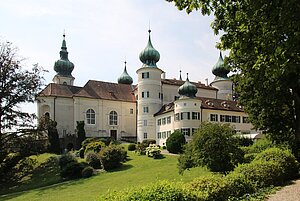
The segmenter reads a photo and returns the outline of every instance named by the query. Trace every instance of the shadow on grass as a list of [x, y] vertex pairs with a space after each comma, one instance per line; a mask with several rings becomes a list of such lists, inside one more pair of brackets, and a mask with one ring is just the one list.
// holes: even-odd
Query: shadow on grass
[[124, 171], [129, 169], [135, 166], [128, 164], [124, 164], [120, 167], [115, 169], [109, 170], [106, 172], [115, 172]]

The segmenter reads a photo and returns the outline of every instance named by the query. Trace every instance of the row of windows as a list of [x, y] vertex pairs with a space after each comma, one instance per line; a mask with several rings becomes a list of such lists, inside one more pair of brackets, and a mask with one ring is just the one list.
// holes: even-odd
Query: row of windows
[[[149, 91], [143, 91], [142, 94], [142, 98], [149, 98], [150, 96], [150, 95]], [[158, 92], [160, 93], [158, 93], [158, 98], [162, 100], [163, 100], [163, 93]], [[138, 99], [138, 96], [136, 96], [136, 99]]]
[[[240, 116], [228, 115], [220, 115], [220, 123], [221, 122], [227, 122], [231, 123], [229, 122], [236, 123], [241, 123], [241, 118]], [[210, 121], [214, 121], [217, 122], [219, 121], [218, 118], [218, 114], [210, 114]], [[248, 117], [243, 117], [242, 119], [242, 123], [249, 123]]]
[[[90, 125], [95, 125], [96, 123], [96, 114], [94, 110], [92, 109], [88, 109], [86, 112], [86, 123]], [[118, 125], [118, 115], [116, 111], [111, 111], [109, 114], [109, 125]], [[133, 109], [130, 109], [130, 114], [133, 114]]]
[[158, 119], [157, 121], [157, 125], [160, 125], [171, 124], [171, 116], [167, 116], [169, 117], [165, 117], [161, 119]]
[[190, 136], [198, 130], [198, 128], [181, 128], [180, 130], [183, 135], [186, 136]]
[[183, 112], [179, 113], [175, 113], [175, 121], [184, 120], [190, 120], [188, 119], [196, 120], [200, 120], [200, 113], [198, 112]]
[[171, 133], [171, 131], [166, 131], [162, 132], [158, 132], [157, 135], [157, 139], [166, 139], [170, 137]]

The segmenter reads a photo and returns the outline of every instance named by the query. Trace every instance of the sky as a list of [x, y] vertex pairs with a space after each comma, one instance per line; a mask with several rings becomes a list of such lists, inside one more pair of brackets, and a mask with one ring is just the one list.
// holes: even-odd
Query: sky
[[[202, 16], [199, 11], [188, 14], [184, 11], [179, 11], [173, 4], [163, 0], [67, 0], [0, 0], [0, 28], [0, 39], [11, 42], [19, 48], [19, 54], [26, 59], [24, 64], [25, 68], [31, 68], [33, 64], [37, 63], [49, 72], [44, 75], [46, 84], [50, 83], [55, 74], [53, 67], [55, 61], [59, 59], [59, 53], [63, 37], [62, 36], [65, 30], [67, 46], [69, 54], [69, 60], [74, 63], [75, 67], [72, 74], [75, 78], [74, 85], [82, 86], [89, 80], [97, 80], [111, 82], [117, 82], [117, 78], [123, 73], [125, 59], [127, 63], [127, 70], [136, 85], [137, 81], [136, 70], [142, 66], [138, 55], [146, 46], [148, 39], [148, 30], [150, 25], [151, 33], [151, 40], [154, 47], [160, 54], [160, 60], [156, 65], [166, 73], [166, 79], [179, 78], [179, 70], [182, 70], [182, 76], [185, 80], [187, 72], [191, 81], [206, 83], [205, 79], [212, 81], [214, 76], [211, 72], [212, 67], [218, 61], [219, 53], [215, 46], [219, 40], [219, 36], [215, 36], [211, 26], [213, 16]], [[29, 105], [23, 105], [24, 110], [35, 110], [35, 106]]]

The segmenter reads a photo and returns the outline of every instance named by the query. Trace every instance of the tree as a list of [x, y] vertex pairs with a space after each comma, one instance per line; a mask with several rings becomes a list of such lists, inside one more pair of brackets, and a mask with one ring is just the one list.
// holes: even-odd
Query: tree
[[[18, 55], [18, 50], [9, 42], [2, 42], [0, 44], [0, 149], [0, 172], [7, 173], [4, 170], [8, 169], [18, 163], [20, 160], [33, 153], [37, 153], [34, 146], [27, 147], [27, 144], [33, 144], [32, 139], [36, 140], [42, 137], [40, 133], [35, 130], [27, 129], [31, 126], [34, 116], [35, 115], [20, 111], [19, 104], [27, 102], [34, 102], [35, 96], [41, 89], [43, 79], [42, 76], [43, 69], [36, 64], [31, 70], [24, 70], [22, 60]], [[2, 174], [0, 180], [2, 181]], [[34, 141], [35, 143], [39, 141]]]
[[170, 153], [179, 154], [177, 153], [182, 153], [183, 149], [183, 147], [186, 143], [186, 140], [183, 134], [178, 130], [175, 130], [166, 141], [166, 145], [167, 149]]
[[299, 54], [300, 47], [300, 6], [298, 0], [284, 0], [240, 1], [228, 0], [224, 1], [214, 0], [166, 0], [174, 3], [180, 9], [185, 9], [188, 13], [194, 10], [201, 10], [203, 15], [213, 13], [215, 17], [212, 27], [216, 34], [219, 34], [222, 30], [221, 43], [217, 46], [222, 49], [230, 49], [230, 56], [224, 60], [230, 69], [235, 73], [234, 80], [237, 84], [236, 90], [239, 95], [239, 102], [244, 106], [245, 110], [249, 115], [250, 120], [256, 128], [267, 131], [271, 136], [274, 141], [279, 142], [287, 141], [291, 143], [295, 140], [300, 146], [300, 52]]
[[193, 136], [192, 141], [185, 146], [184, 152], [179, 158], [179, 172], [182, 173], [186, 169], [193, 167], [200, 166], [207, 166], [211, 171], [216, 172], [221, 172], [225, 173], [231, 170], [240, 162], [242, 162], [244, 154], [242, 150], [238, 146], [238, 142], [234, 135], [232, 128], [227, 124], [207, 123], [203, 123], [200, 128]]
[[86, 139], [86, 133], [84, 127], [84, 121], [78, 121], [76, 122], [77, 124], [76, 129], [77, 131], [78, 148], [79, 146], [79, 149], [82, 145], [81, 146], [82, 142]]

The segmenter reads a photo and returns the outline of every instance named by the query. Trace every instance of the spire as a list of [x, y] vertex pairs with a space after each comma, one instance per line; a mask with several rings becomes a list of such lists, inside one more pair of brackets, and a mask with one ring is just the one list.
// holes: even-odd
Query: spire
[[58, 73], [56, 74], [68, 77], [72, 77], [72, 75], [71, 74], [74, 68], [74, 64], [73, 63], [69, 61], [68, 56], [67, 45], [66, 47], [65, 32], [63, 35], [63, 39], [61, 48], [60, 53], [60, 59], [56, 61], [54, 65], [54, 70]]
[[198, 90], [196, 86], [194, 84], [190, 83], [188, 76], [188, 72], [187, 75], [187, 77], [185, 83], [178, 88], [178, 93], [182, 96], [190, 97], [191, 98], [195, 97]]
[[182, 72], [180, 69], [179, 73], [180, 72], [179, 80], [183, 81], [182, 80], [181, 72]]
[[216, 64], [213, 66], [212, 73], [216, 76], [215, 79], [215, 80], [224, 79], [229, 79], [227, 75], [230, 71], [225, 68], [224, 62], [221, 51], [220, 50], [220, 55], [218, 60]]
[[151, 31], [149, 28], [148, 33], [149, 31], [149, 37], [147, 45], [144, 50], [140, 53], [139, 57], [142, 63], [143, 63], [143, 67], [157, 67], [156, 64], [159, 60], [160, 59], [160, 55], [158, 51], [154, 48], [151, 42], [151, 34], [150, 36]]
[[126, 59], [124, 63], [125, 65], [124, 70], [120, 77], [118, 79], [118, 83], [121, 84], [131, 84], [133, 83], [133, 79], [131, 77], [127, 72], [126, 63], [127, 65]]

